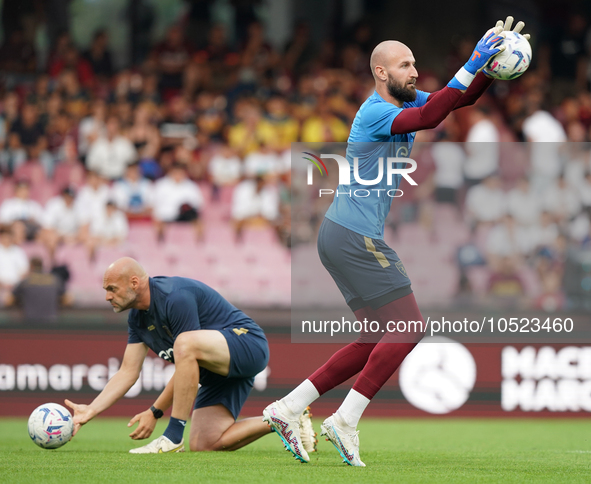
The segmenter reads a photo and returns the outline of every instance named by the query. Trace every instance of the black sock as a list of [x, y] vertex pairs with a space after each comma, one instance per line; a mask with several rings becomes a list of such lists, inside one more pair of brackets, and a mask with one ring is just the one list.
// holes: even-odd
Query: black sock
[[168, 426], [165, 431], [163, 435], [173, 442], [175, 444], [180, 444], [183, 438], [183, 435], [186, 423], [186, 420], [182, 420], [172, 417], [171, 416]]

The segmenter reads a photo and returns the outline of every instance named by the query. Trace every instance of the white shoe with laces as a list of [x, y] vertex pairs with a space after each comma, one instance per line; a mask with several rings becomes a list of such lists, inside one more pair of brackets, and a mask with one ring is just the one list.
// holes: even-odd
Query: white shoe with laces
[[280, 401], [276, 401], [265, 408], [263, 412], [263, 421], [267, 422], [273, 431], [277, 433], [282, 440], [285, 448], [293, 454], [295, 458], [303, 463], [308, 463], [310, 459], [307, 452], [304, 447], [301, 436], [300, 429], [300, 416], [293, 416], [292, 412]]
[[365, 467], [365, 464], [360, 460], [359, 451], [359, 431], [344, 428], [344, 425], [339, 425], [339, 419], [334, 414], [325, 420], [321, 426], [321, 435], [327, 437], [326, 440], [331, 442], [339, 452], [345, 463], [352, 466], [358, 466]]
[[184, 444], [184, 438], [179, 444], [175, 444], [169, 439], [163, 435], [144, 446], [130, 450], [129, 453], [136, 454], [153, 454], [164, 453], [183, 452], [185, 451]]
[[299, 420], [300, 424], [300, 434], [302, 443], [305, 450], [309, 454], [317, 452], [317, 434], [314, 430], [311, 419], [312, 415], [310, 408], [311, 407], [307, 407], [301, 415]]

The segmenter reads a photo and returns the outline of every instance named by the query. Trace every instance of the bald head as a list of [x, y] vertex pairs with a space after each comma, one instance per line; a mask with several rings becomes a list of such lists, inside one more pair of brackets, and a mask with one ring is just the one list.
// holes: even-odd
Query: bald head
[[415, 83], [418, 76], [415, 66], [415, 60], [411, 50], [404, 44], [398, 41], [390, 40], [382, 42], [375, 47], [371, 55], [370, 62], [370, 66], [376, 85], [376, 91], [386, 100], [402, 107], [402, 103], [413, 101], [416, 97]]
[[110, 302], [115, 312], [120, 312], [130, 308], [143, 309], [149, 309], [149, 276], [143, 267], [135, 260], [129, 257], [123, 257], [112, 263], [107, 269], [104, 274], [103, 287], [106, 292], [106, 300]]
[[376, 71], [376, 67], [379, 66], [387, 69], [390, 65], [395, 63], [400, 58], [407, 56], [412, 56], [412, 51], [404, 44], [398, 41], [392, 40], [387, 41], [383, 41], [375, 47], [371, 55], [370, 62], [370, 67], [373, 75], [377, 81]]
[[130, 257], [123, 257], [112, 263], [107, 269], [105, 273], [105, 279], [107, 275], [111, 276], [129, 278], [136, 275], [139, 279], [147, 277], [147, 274], [143, 267], [134, 259]]

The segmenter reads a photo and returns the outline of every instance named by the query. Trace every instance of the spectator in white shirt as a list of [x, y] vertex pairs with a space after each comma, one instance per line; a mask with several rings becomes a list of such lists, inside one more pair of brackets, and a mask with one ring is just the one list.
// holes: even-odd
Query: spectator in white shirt
[[52, 262], [56, 248], [59, 244], [64, 243], [70, 244], [78, 242], [82, 225], [79, 215], [75, 207], [75, 192], [69, 188], [65, 188], [60, 195], [52, 198], [47, 202], [44, 215], [43, 228], [40, 239], [47, 248]]
[[91, 261], [95, 261], [96, 249], [103, 246], [116, 246], [121, 244], [127, 237], [129, 231], [129, 227], [127, 219], [124, 213], [118, 209], [113, 201], [108, 201], [103, 211], [91, 221], [88, 236], [85, 241], [87, 247], [89, 251], [89, 256]]
[[563, 226], [577, 215], [581, 208], [581, 202], [579, 192], [575, 188], [568, 185], [564, 177], [561, 174], [556, 181], [540, 194], [543, 198], [543, 202], [545, 210], [549, 211], [555, 218], [559, 225]]
[[123, 178], [119, 181], [115, 182], [111, 190], [112, 198], [120, 210], [124, 211], [129, 218], [144, 218], [151, 215], [153, 194], [153, 183], [142, 175], [140, 170], [139, 163], [133, 163], [127, 167]]
[[11, 224], [15, 242], [18, 246], [26, 240], [35, 240], [42, 223], [43, 214], [43, 210], [40, 204], [30, 199], [30, 188], [27, 182], [22, 181], [17, 183], [14, 197], [5, 200], [0, 207], [0, 224]]
[[434, 180], [436, 185], [435, 194], [436, 201], [440, 203], [450, 203], [457, 205], [457, 196], [458, 192], [462, 187], [464, 182], [463, 171], [463, 166], [466, 156], [460, 144], [449, 142], [432, 143], [432, 155], [435, 166]]
[[466, 203], [469, 218], [474, 227], [482, 223], [494, 223], [500, 220], [505, 214], [507, 210], [506, 203], [506, 197], [501, 187], [501, 180], [497, 175], [487, 177], [482, 183], [471, 187], [467, 192]]
[[533, 142], [562, 142], [567, 140], [566, 134], [561, 123], [552, 116], [549, 112], [540, 109], [535, 111], [524, 120], [522, 130], [528, 141]]
[[561, 147], [567, 139], [565, 131], [560, 122], [553, 117], [550, 113], [539, 108], [541, 100], [535, 97], [539, 95], [535, 92], [530, 94], [531, 107], [529, 109], [530, 115], [523, 122], [522, 130], [526, 140], [530, 142], [531, 177], [532, 185], [536, 193], [540, 193], [551, 185], [559, 175], [562, 169], [562, 162], [560, 154]]
[[107, 110], [105, 100], [99, 99], [94, 101], [92, 108], [92, 115], [84, 118], [80, 121], [78, 129], [78, 151], [81, 156], [86, 156], [91, 145], [99, 138], [107, 136], [105, 124]]
[[[279, 164], [278, 169], [280, 174], [291, 172], [292, 167], [291, 160], [291, 148], [288, 148], [279, 154]], [[299, 163], [293, 165], [294, 170], [298, 168], [302, 168]], [[303, 167], [305, 172], [305, 164], [300, 164], [304, 166]]]
[[236, 186], [233, 194], [232, 207], [232, 216], [235, 226], [236, 241], [241, 241], [244, 227], [248, 224], [254, 222], [263, 221], [274, 226], [279, 214], [279, 195], [276, 187], [267, 182], [264, 177], [260, 176], [255, 179], [246, 179]]
[[589, 150], [590, 147], [588, 143], [579, 142], [575, 143], [567, 143], [563, 152], [565, 156], [564, 176], [570, 186], [580, 188], [580, 185], [585, 182], [585, 176], [588, 171], [591, 171], [591, 153]]
[[490, 118], [488, 110], [482, 107], [475, 107], [470, 114], [470, 120], [472, 125], [468, 132], [465, 146], [467, 153], [466, 161], [464, 167], [464, 173], [469, 186], [476, 184], [497, 171], [499, 166], [499, 141], [500, 137], [497, 127]]
[[80, 190], [75, 202], [75, 208], [78, 214], [80, 221], [83, 225], [88, 225], [92, 219], [103, 211], [106, 204], [109, 199], [110, 193], [109, 187], [106, 183], [104, 179], [95, 172], [89, 171], [86, 177], [86, 184]]
[[189, 222], [194, 224], [197, 238], [201, 239], [203, 234], [200, 218], [200, 212], [204, 204], [204, 199], [198, 185], [189, 179], [184, 165], [173, 162], [166, 176], [155, 183], [153, 202], [153, 216], [156, 226], [158, 241], [164, 241], [165, 224], [172, 222]]
[[511, 215], [505, 215], [502, 221], [494, 226], [487, 235], [486, 246], [487, 259], [492, 269], [498, 268], [502, 258], [508, 257], [512, 260], [514, 264], [517, 264], [532, 251], [535, 246], [535, 241], [532, 240], [530, 230], [517, 224]]
[[[12, 231], [8, 225], [0, 226], [0, 290], [6, 290], [11, 291], [13, 287], [17, 285], [26, 275], [29, 269], [29, 262], [23, 249], [14, 243]], [[4, 300], [4, 293], [2, 299]]]
[[281, 164], [280, 160], [276, 153], [266, 144], [262, 144], [260, 148], [246, 156], [244, 163], [244, 174], [249, 177], [262, 176], [277, 173]]
[[96, 171], [102, 176], [110, 180], [115, 180], [121, 178], [125, 171], [126, 166], [137, 160], [137, 153], [135, 148], [130, 140], [120, 134], [120, 124], [117, 116], [110, 116], [107, 121], [106, 126], [106, 136], [98, 138], [90, 147], [87, 158], [87, 167], [91, 170]]
[[233, 149], [228, 146], [224, 145], [211, 159], [209, 163], [208, 170], [214, 193], [214, 198], [218, 198], [219, 188], [223, 186], [231, 186], [238, 183], [242, 174], [242, 162]]
[[530, 235], [532, 243], [532, 247], [536, 249], [538, 252], [543, 251], [552, 251], [556, 245], [560, 232], [550, 213], [544, 211], [540, 213], [539, 223], [530, 228]]
[[518, 224], [525, 226], [532, 226], [538, 223], [542, 206], [542, 202], [539, 197], [534, 192], [531, 188], [527, 178], [523, 177], [518, 182], [516, 186], [507, 195], [507, 203], [508, 213], [514, 217]]

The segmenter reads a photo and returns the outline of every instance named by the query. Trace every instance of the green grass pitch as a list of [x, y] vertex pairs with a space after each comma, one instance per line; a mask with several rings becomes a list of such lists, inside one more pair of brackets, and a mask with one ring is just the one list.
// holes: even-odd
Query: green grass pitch
[[[295, 483], [303, 482], [318, 483], [352, 482], [357, 483], [485, 483], [591, 482], [591, 422], [587, 420], [482, 420], [468, 419], [464, 420], [366, 419], [360, 425], [361, 456], [367, 468], [353, 468], [341, 463], [340, 457], [331, 444], [321, 439], [318, 454], [313, 456], [310, 464], [299, 464], [283, 448], [277, 435], [270, 435], [236, 452], [187, 453], [170, 455], [130, 455], [126, 451], [140, 444], [128, 438], [127, 419], [99, 418], [84, 427], [77, 437], [61, 449], [51, 451], [39, 449], [28, 437], [25, 418], [0, 420], [0, 483], [143, 483], [265, 483], [272, 482]], [[153, 436], [159, 435], [165, 429], [166, 422], [160, 422]], [[319, 429], [321, 419], [314, 419], [315, 429]]]

